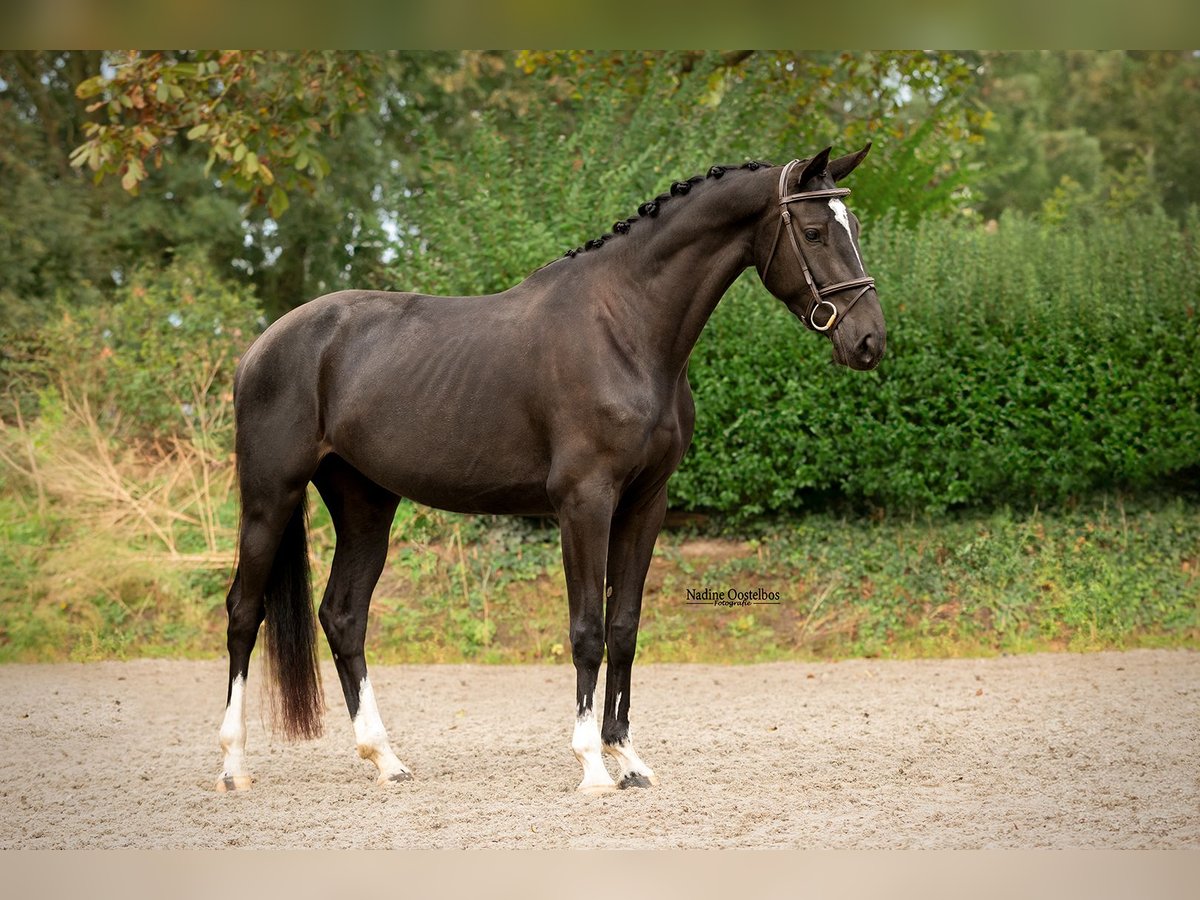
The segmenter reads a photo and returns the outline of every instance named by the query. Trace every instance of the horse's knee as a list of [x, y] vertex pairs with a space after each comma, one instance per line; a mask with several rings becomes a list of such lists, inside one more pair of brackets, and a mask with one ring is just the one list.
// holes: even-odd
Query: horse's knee
[[570, 637], [572, 649], [572, 657], [576, 668], [582, 668], [586, 670], [593, 670], [598, 669], [602, 661], [604, 649], [603, 631], [599, 626], [581, 623], [575, 623], [570, 630]]
[[639, 625], [635, 622], [613, 622], [609, 629], [607, 638], [608, 658], [610, 666], [627, 666], [632, 664], [636, 653], [636, 645]]

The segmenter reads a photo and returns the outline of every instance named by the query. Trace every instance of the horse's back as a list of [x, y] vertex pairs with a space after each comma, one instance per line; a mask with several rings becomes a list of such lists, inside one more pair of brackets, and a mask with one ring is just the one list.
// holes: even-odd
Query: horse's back
[[271, 324], [254, 342], [243, 356], [238, 368], [239, 381], [244, 372], [262, 364], [277, 365], [292, 357], [299, 359], [310, 358], [334, 339], [345, 322], [354, 318], [372, 317], [390, 311], [402, 315], [407, 302], [420, 295], [412, 293], [346, 290], [323, 295], [294, 308]]

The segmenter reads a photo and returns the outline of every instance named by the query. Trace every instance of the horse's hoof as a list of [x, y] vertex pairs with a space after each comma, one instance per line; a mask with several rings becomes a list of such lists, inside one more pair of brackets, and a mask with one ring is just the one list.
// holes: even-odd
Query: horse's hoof
[[657, 785], [657, 779], [652, 775], [630, 772], [623, 777], [619, 784], [619, 789], [638, 788], [648, 788]]
[[399, 783], [408, 782], [414, 780], [413, 774], [406, 769], [386, 775], [380, 775], [377, 781], [377, 784], [384, 787]]
[[587, 785], [581, 784], [576, 790], [577, 793], [589, 796], [601, 796], [613, 793], [618, 789], [614, 783], [600, 784]]
[[253, 781], [252, 777], [248, 775], [241, 775], [231, 776], [223, 775], [216, 781], [216, 791], [223, 793], [245, 791], [250, 789]]

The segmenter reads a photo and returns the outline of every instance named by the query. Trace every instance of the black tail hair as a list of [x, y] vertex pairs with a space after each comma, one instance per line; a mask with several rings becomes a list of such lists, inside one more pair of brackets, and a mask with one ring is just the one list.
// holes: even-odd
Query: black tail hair
[[307, 544], [307, 501], [301, 499], [284, 530], [265, 589], [266, 655], [272, 683], [272, 718], [287, 739], [314, 739], [321, 734], [324, 704], [317, 663], [317, 648]]

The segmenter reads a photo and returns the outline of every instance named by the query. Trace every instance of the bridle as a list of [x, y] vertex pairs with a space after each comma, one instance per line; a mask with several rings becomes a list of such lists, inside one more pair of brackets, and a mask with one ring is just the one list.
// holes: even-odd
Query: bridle
[[[801, 162], [794, 159], [782, 168], [778, 190], [781, 213], [769, 255], [761, 277], [764, 285], [778, 245], [780, 234], [786, 225], [786, 231], [799, 263], [812, 300], [801, 319], [812, 330], [823, 333], [831, 330], [850, 310], [867, 291], [875, 286], [875, 280], [868, 276], [840, 282], [820, 288], [816, 285], [795, 233], [789, 208], [790, 204], [798, 201], [846, 196], [852, 192], [846, 188], [833, 188], [785, 194], [787, 180], [792, 170]], [[861, 288], [839, 314], [837, 306], [825, 296], [843, 292], [854, 288]], [[822, 306], [829, 307], [830, 313], [824, 324], [818, 325], [813, 314]]]

